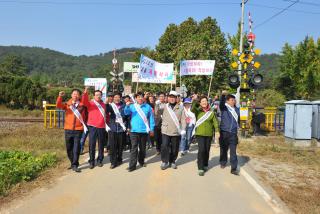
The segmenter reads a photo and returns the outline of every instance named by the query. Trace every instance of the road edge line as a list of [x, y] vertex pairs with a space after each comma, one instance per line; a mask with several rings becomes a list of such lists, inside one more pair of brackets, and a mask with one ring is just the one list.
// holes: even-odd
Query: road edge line
[[[277, 200], [270, 194], [248, 173], [244, 168], [245, 167], [241, 167], [240, 173], [248, 182], [262, 197], [268, 204], [273, 210], [276, 213], [288, 213], [283, 208]], [[290, 212], [288, 209], [287, 211], [290, 213]]]

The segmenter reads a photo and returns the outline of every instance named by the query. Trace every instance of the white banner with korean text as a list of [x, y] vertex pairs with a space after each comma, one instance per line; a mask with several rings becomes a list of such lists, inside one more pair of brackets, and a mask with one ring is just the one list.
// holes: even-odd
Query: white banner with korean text
[[214, 71], [215, 64], [215, 60], [184, 60], [180, 61], [180, 76], [191, 75], [212, 75]]
[[163, 84], [161, 83], [167, 84], [174, 83], [175, 81], [174, 64], [172, 63], [160, 63], [154, 60], [143, 55], [141, 55], [140, 62], [140, 66], [138, 72], [138, 82], [147, 83], [158, 83]]

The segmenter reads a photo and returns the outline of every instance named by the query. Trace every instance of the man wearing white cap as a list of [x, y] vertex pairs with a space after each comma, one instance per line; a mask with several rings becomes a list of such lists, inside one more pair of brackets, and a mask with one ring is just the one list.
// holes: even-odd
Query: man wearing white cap
[[185, 132], [186, 126], [186, 120], [183, 107], [177, 103], [177, 98], [178, 94], [174, 91], [170, 91], [168, 98], [168, 102], [165, 106], [162, 116], [162, 124], [161, 128], [162, 132], [161, 158], [162, 162], [161, 167], [162, 171], [171, 166], [174, 170], [177, 168], [176, 164], [176, 160], [178, 155], [179, 149], [179, 144], [181, 137], [181, 135], [185, 135], [186, 131]]

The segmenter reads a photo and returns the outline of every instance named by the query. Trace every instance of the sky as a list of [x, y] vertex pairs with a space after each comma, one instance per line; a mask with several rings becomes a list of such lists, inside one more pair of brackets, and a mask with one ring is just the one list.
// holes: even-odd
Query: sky
[[[209, 16], [214, 17], [225, 34], [235, 34], [237, 30], [237, 24], [241, 16], [240, 0], [159, 0], [155, 1], [147, 0], [70, 0], [12, 0], [0, 0], [0, 45], [11, 45], [34, 46], [52, 49], [73, 55], [94, 55], [125, 47], [149, 47], [154, 48], [157, 44], [160, 37], [170, 23], [179, 24], [189, 17], [199, 21]], [[250, 12], [253, 20], [253, 31], [256, 35], [256, 47], [262, 50], [262, 53], [279, 53], [286, 42], [294, 46], [308, 35], [316, 39], [320, 37], [320, 0], [301, 0], [288, 9], [266, 23], [263, 22], [293, 3], [296, 0], [248, 0], [245, 6], [245, 30], [248, 30], [248, 12]]]

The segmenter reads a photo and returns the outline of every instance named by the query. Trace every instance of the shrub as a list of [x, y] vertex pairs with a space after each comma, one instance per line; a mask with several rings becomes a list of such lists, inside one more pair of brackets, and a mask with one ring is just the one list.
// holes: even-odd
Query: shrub
[[266, 89], [257, 92], [256, 101], [256, 106], [261, 107], [276, 107], [283, 106], [286, 101], [285, 96], [277, 91], [272, 89]]
[[56, 162], [57, 158], [55, 153], [46, 153], [39, 156], [34, 156], [29, 152], [15, 151], [0, 151], [0, 195], [5, 195], [12, 186], [22, 181], [29, 181], [37, 177], [41, 171], [43, 171], [45, 168], [53, 166]]

